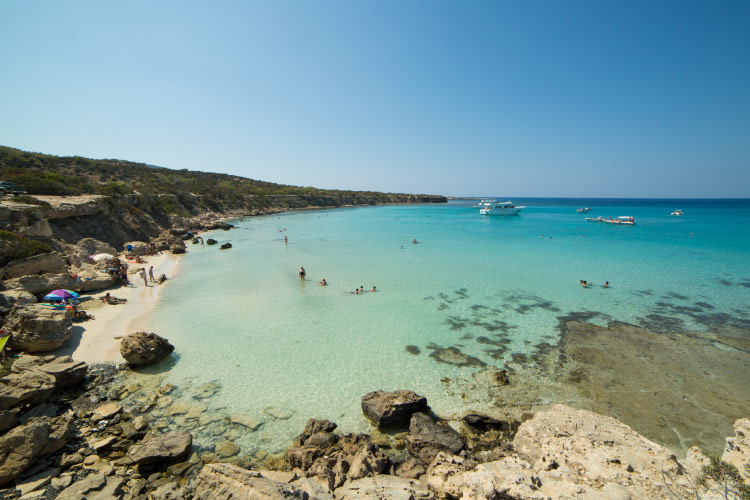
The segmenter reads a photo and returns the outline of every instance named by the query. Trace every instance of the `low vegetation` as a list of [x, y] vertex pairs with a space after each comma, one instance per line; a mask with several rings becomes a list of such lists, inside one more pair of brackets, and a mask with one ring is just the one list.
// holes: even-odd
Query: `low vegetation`
[[45, 244], [38, 241], [26, 238], [10, 231], [0, 230], [0, 267], [4, 266], [13, 261], [41, 254], [52, 252], [52, 248]]

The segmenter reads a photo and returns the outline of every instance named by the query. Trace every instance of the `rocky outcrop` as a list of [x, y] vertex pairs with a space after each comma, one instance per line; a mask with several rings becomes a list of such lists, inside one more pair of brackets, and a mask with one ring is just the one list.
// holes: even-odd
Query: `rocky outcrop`
[[16, 305], [20, 306], [38, 303], [37, 302], [36, 297], [30, 293], [23, 290], [9, 290], [0, 293], [0, 314], [5, 315]]
[[157, 362], [164, 358], [173, 352], [174, 348], [167, 340], [153, 333], [141, 332], [137, 332], [123, 337], [120, 347], [120, 352], [123, 358], [129, 363], [134, 366], [146, 366]]
[[5, 484], [14, 479], [25, 470], [35, 463], [39, 458], [53, 453], [63, 447], [70, 437], [73, 428], [72, 419], [66, 415], [54, 418], [41, 417], [29, 420], [27, 424], [13, 428], [0, 438], [0, 486]]
[[75, 361], [69, 356], [63, 356], [57, 357], [51, 355], [42, 357], [24, 356], [15, 362], [12, 369], [13, 373], [18, 373], [22, 374], [37, 371], [53, 376], [55, 380], [55, 386], [59, 389], [65, 389], [73, 386], [83, 381], [88, 371], [88, 366], [85, 362]]
[[37, 255], [23, 259], [16, 260], [11, 262], [0, 271], [3, 279], [10, 279], [33, 274], [56, 273], [64, 273], [67, 269], [67, 265], [60, 253], [56, 252]]
[[433, 494], [424, 487], [414, 480], [394, 476], [382, 475], [359, 479], [351, 482], [335, 491], [335, 498], [343, 500], [411, 500], [420, 499], [429, 500], [434, 498]]
[[126, 455], [136, 464], [143, 465], [163, 461], [175, 461], [186, 457], [191, 449], [192, 443], [192, 437], [190, 433], [179, 431], [174, 431], [158, 436], [154, 436], [147, 438], [139, 444], [132, 445]]
[[62, 346], [68, 339], [72, 333], [72, 324], [73, 312], [69, 310], [59, 310], [51, 309], [41, 305], [33, 304], [34, 305], [16, 306], [9, 311], [3, 330], [13, 333], [9, 342], [12, 349], [30, 352], [42, 352], [54, 350]]
[[750, 479], [750, 449], [750, 419], [744, 418], [736, 421], [734, 425], [735, 436], [727, 438], [726, 443], [726, 447], [722, 456], [722, 460], [735, 466], [738, 470], [743, 478], [747, 483]]
[[306, 500], [310, 498], [307, 493], [287, 483], [277, 481], [264, 477], [261, 473], [240, 468], [234, 465], [223, 463], [205, 465], [196, 479], [195, 487], [194, 500], [278, 500], [293, 499]]
[[141, 241], [132, 241], [125, 243], [125, 250], [128, 255], [140, 256], [144, 256], [148, 254], [148, 248], [147, 244]]
[[392, 392], [378, 391], [370, 392], [363, 397], [361, 403], [362, 409], [366, 417], [379, 429], [384, 428], [403, 426], [408, 423], [412, 415], [416, 412], [423, 412], [428, 410], [427, 401], [425, 397], [418, 395], [412, 391], [404, 390], [400, 390]]
[[5, 285], [7, 289], [20, 290], [36, 295], [41, 294], [45, 294], [55, 289], [68, 289], [81, 292], [85, 292], [102, 290], [114, 287], [117, 282], [117, 278], [110, 274], [92, 269], [86, 269], [77, 273], [77, 277], [73, 278], [72, 274], [67, 273], [61, 274], [53, 274], [49, 273], [41, 275], [29, 275], [6, 281]]
[[21, 404], [35, 404], [43, 402], [47, 396], [49, 396], [55, 388], [55, 380], [54, 376], [44, 373], [36, 371], [30, 371], [19, 373], [12, 373], [4, 377], [0, 378], [0, 410], [5, 410]]
[[113, 255], [117, 255], [117, 250], [111, 245], [93, 238], [84, 238], [79, 240], [76, 245], [84, 250], [88, 255], [92, 255], [101, 253], [105, 253]]
[[461, 451], [464, 446], [464, 442], [459, 433], [447, 425], [436, 423], [427, 415], [420, 413], [415, 413], [411, 418], [408, 435], [406, 437], [407, 448], [412, 455], [426, 464], [430, 464], [436, 456], [438, 452], [443, 451], [453, 455]]

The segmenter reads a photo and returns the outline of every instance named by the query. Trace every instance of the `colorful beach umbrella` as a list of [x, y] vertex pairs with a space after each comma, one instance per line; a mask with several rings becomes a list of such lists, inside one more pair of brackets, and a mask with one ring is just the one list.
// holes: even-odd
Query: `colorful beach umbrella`
[[57, 289], [59, 290], [54, 290], [45, 296], [44, 299], [52, 301], [61, 300], [67, 301], [68, 300], [76, 300], [81, 296], [74, 291], [62, 289]]

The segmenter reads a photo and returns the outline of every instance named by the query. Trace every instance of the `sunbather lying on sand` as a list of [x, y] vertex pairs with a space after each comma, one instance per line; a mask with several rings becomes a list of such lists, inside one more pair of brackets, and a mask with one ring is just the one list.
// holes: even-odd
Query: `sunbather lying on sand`
[[100, 300], [102, 303], [113, 304], [113, 305], [117, 304], [121, 304], [127, 302], [127, 299], [119, 298], [113, 296], [112, 297], [108, 291], [106, 295], [101, 297]]

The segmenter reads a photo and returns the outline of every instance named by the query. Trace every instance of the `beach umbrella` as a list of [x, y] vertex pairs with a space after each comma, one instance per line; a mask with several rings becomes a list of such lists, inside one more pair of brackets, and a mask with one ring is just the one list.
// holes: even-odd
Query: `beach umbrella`
[[101, 253], [99, 254], [94, 255], [90, 258], [95, 262], [99, 262], [105, 260], [110, 260], [114, 259], [114, 256], [110, 254], [106, 253]]
[[45, 300], [55, 301], [60, 300], [66, 301], [69, 300], [76, 300], [81, 296], [75, 292], [70, 290], [58, 289], [51, 292], [44, 297]]

